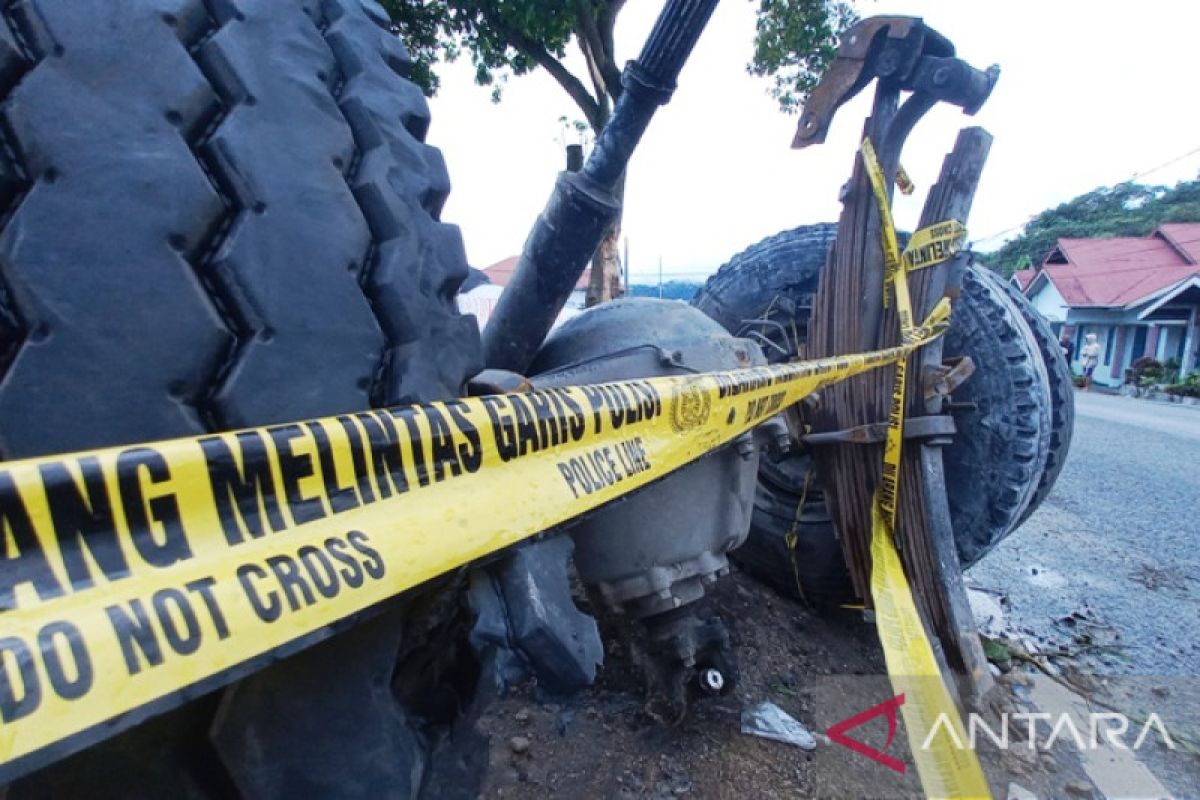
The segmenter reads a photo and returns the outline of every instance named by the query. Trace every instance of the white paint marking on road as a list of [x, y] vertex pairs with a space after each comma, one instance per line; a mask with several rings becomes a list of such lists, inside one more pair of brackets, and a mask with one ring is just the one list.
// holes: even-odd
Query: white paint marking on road
[[[1170, 793], [1143, 762], [1137, 758], [1134, 750], [1119, 748], [1106, 741], [1098, 748], [1079, 751], [1082, 765], [1088, 777], [1099, 791], [1107, 798], [1171, 798]], [[1035, 675], [1030, 692], [1031, 701], [1042, 711], [1046, 712], [1056, 719], [1062, 714], [1069, 714], [1079, 731], [1090, 731], [1089, 714], [1093, 711], [1082, 698], [1047, 676]]]

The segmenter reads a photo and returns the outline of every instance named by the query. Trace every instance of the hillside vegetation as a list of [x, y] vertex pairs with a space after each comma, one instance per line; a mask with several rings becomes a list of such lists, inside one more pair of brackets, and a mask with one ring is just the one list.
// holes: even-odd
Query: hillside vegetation
[[1148, 235], [1160, 223], [1181, 222], [1200, 222], [1200, 179], [1180, 182], [1173, 187], [1128, 182], [1099, 188], [1039, 214], [1026, 225], [1023, 233], [993, 252], [980, 254], [980, 260], [993, 269], [1007, 276], [1015, 270], [1039, 264], [1055, 245], [1058, 238], [1089, 238]]

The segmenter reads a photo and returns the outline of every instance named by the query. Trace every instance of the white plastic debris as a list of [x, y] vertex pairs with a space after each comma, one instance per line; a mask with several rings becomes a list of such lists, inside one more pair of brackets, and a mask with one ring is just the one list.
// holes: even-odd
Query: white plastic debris
[[806, 750], [815, 750], [817, 741], [807, 728], [772, 702], [765, 701], [755, 706], [743, 710], [741, 717], [741, 733], [753, 735], [797, 746]]

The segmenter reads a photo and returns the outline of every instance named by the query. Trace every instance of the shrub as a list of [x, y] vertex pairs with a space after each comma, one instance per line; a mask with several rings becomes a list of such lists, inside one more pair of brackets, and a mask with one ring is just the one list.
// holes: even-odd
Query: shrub
[[1164, 387], [1165, 392], [1175, 396], [1200, 398], [1200, 384], [1190, 383], [1181, 383], [1171, 384]]
[[1163, 364], [1150, 356], [1142, 356], [1133, 361], [1130, 368], [1130, 382], [1142, 387], [1150, 386], [1161, 381], [1164, 370]]
[[1194, 371], [1185, 376], [1182, 381], [1165, 386], [1164, 390], [1169, 394], [1182, 397], [1200, 397], [1200, 371]]
[[1162, 374], [1158, 381], [1165, 384], [1171, 384], [1184, 382], [1181, 375], [1181, 369], [1182, 365], [1179, 359], [1173, 357], [1164, 362]]

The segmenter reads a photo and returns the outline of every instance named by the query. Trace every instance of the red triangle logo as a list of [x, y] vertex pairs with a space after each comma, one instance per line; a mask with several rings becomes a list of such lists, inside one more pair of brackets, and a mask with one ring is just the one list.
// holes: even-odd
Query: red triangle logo
[[881, 715], [886, 716], [888, 724], [888, 734], [883, 750], [887, 749], [895, 738], [898, 722], [897, 718], [898, 710], [906, 701], [903, 693], [865, 710], [833, 725], [826, 732], [831, 740], [880, 764], [901, 774], [905, 773], [906, 767], [902, 761], [862, 742], [845, 735], [848, 730], [859, 726]]

